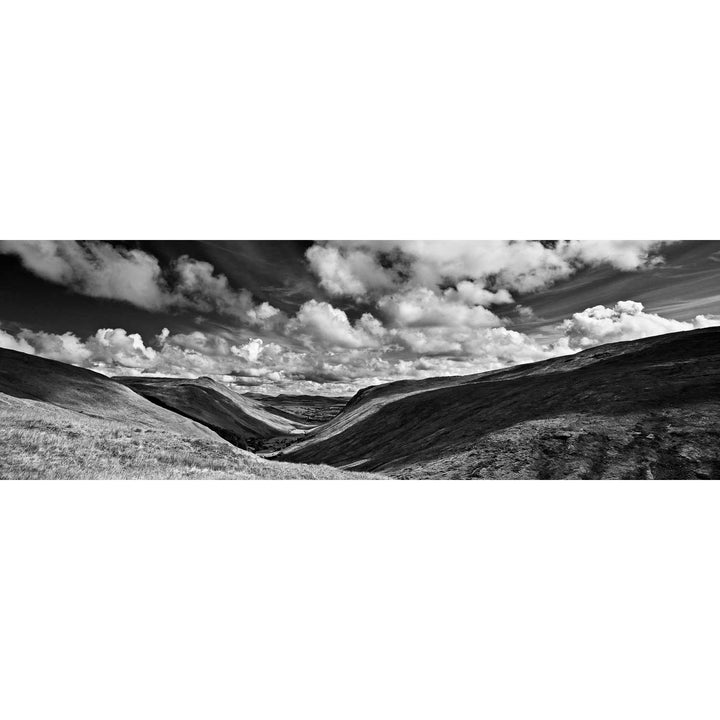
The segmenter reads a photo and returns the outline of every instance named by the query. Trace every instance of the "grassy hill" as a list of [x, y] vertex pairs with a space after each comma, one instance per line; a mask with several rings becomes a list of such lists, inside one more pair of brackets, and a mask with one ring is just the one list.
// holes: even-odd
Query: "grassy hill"
[[98, 373], [59, 362], [11, 350], [0, 349], [0, 393], [19, 398], [37, 400], [80, 413], [84, 416], [154, 428], [161, 427], [167, 431], [198, 438], [217, 438], [215, 433], [203, 426], [150, 402], [128, 388]]
[[223, 384], [205, 377], [195, 379], [116, 377], [116, 381], [130, 388], [150, 401], [204, 425], [235, 445], [244, 449], [257, 447], [257, 440], [265, 440], [279, 436], [288, 436], [302, 434], [315, 427], [316, 423], [312, 423], [301, 417], [273, 408], [268, 408], [257, 398], [238, 393]]
[[345, 473], [327, 466], [295, 466], [269, 461], [233, 446], [207, 427], [151, 402], [121, 383], [91, 371], [15, 351], [0, 349], [0, 479], [86, 479], [109, 478], [134, 479], [358, 479], [379, 477], [356, 473]]
[[667, 478], [720, 477], [720, 328], [710, 328], [600, 346], [574, 355], [475, 375], [393, 383], [361, 390], [334, 419], [275, 457], [292, 462], [323, 462], [346, 468], [379, 471], [401, 478]]

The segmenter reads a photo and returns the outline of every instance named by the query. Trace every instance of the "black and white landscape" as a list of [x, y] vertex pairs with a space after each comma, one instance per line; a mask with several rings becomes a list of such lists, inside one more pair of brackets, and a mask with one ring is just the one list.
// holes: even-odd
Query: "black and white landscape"
[[0, 241], [0, 478], [290, 479], [481, 478], [655, 479], [720, 477], [720, 242], [562, 241], [394, 242], [144, 242]]

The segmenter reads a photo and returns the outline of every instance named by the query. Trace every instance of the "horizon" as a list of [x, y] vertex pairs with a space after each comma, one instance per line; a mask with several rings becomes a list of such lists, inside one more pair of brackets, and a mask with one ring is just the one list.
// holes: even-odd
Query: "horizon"
[[188, 378], [209, 377], [243, 394], [351, 396], [361, 388], [397, 381], [474, 374], [569, 355], [598, 345], [720, 325], [720, 242], [712, 241], [406, 241], [402, 242], [278, 241], [109, 242], [105, 241], [0, 241], [0, 346], [90, 369], [106, 376]]
[[[366, 389], [396, 382], [406, 382], [406, 379], [393, 380], [386, 383], [380, 383], [361, 387], [351, 395], [337, 395], [317, 393], [282, 393], [260, 392], [253, 388], [242, 390], [235, 388], [229, 383], [224, 383], [206, 375], [190, 376], [166, 376], [147, 373], [140, 375], [109, 375], [90, 368], [74, 365], [60, 361], [0, 346], [0, 350], [7, 350], [31, 357], [37, 357], [91, 372], [111, 380], [135, 379], [166, 380], [208, 380], [224, 385], [229, 385], [231, 389], [241, 395], [252, 395], [270, 398], [286, 396], [291, 397], [316, 396], [350, 400], [356, 394]], [[711, 331], [720, 332], [720, 323], [714, 325], [670, 332], [636, 338], [609, 341], [581, 349], [571, 355], [577, 355], [600, 348], [615, 345], [620, 345], [640, 340], [671, 335], [680, 335]], [[505, 370], [509, 370], [526, 365], [531, 365], [550, 362], [568, 355], [544, 358], [540, 360], [518, 362], [501, 368], [454, 376], [429, 376], [421, 379], [438, 379], [444, 377], [464, 377], [468, 375], [483, 375], [487, 373], [500, 373]]]

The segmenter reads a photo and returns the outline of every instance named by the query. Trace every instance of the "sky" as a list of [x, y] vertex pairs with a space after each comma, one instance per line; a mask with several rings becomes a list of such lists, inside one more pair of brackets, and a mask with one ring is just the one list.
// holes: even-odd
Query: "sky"
[[366, 386], [395, 380], [475, 373], [570, 354], [595, 345], [720, 324], [720, 242], [698, 241], [561, 241], [181, 241], [0, 241], [0, 346], [96, 370], [106, 375], [209, 376], [242, 391], [349, 395]]

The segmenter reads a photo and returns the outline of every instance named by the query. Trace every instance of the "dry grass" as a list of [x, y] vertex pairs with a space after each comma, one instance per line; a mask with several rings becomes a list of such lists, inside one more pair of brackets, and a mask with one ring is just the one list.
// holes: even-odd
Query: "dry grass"
[[42, 402], [0, 395], [0, 479], [296, 479], [377, 479], [382, 476], [359, 473], [348, 473], [323, 465], [297, 465], [268, 461], [234, 447], [227, 442], [186, 436], [145, 426], [103, 420]]
[[701, 479], [720, 478], [720, 433], [717, 404], [708, 403], [687, 408], [670, 408], [654, 412], [612, 416], [575, 414], [523, 422], [488, 434], [449, 453], [412, 465], [385, 468], [384, 472], [402, 479], [565, 479]]

